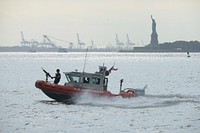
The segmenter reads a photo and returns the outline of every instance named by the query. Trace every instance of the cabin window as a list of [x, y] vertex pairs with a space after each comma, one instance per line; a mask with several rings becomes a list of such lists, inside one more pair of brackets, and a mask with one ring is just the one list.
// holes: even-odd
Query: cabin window
[[99, 85], [100, 85], [100, 78], [94, 78], [93, 76], [92, 80], [92, 84]]
[[78, 82], [76, 83], [80, 82], [80, 76], [76, 76], [70, 75], [70, 78], [72, 82]]
[[74, 82], [80, 82], [80, 77], [78, 76], [72, 76]]
[[83, 83], [88, 84], [90, 83], [90, 78], [88, 77], [83, 77]]

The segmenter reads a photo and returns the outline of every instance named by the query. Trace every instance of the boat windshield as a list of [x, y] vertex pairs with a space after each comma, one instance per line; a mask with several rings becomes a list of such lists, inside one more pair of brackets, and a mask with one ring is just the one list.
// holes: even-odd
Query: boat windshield
[[74, 75], [66, 75], [66, 77], [69, 83], [70, 82], [76, 82], [76, 83], [80, 82], [80, 76]]

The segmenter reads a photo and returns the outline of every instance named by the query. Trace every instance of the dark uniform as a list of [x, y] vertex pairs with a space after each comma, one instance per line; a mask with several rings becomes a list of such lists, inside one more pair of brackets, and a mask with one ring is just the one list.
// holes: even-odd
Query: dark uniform
[[59, 72], [61, 71], [58, 69], [56, 70], [57, 74], [56, 72], [55, 77], [52, 78], [55, 78], [54, 83], [54, 84], [58, 84], [61, 78], [61, 74]]

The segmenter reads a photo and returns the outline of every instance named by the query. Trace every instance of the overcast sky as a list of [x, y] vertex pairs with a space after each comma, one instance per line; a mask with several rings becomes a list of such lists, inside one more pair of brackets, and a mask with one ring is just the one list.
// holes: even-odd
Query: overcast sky
[[[126, 42], [126, 35], [128, 32], [130, 40], [137, 44], [137, 46], [142, 46], [150, 43], [150, 39], [152, 22], [150, 17], [152, 14], [155, 20], [156, 20], [157, 26], [158, 39], [160, 43], [165, 42], [172, 42], [178, 40], [185, 40], [187, 41], [196, 40], [200, 41], [200, 0], [0, 0], [0, 46], [11, 45], [9, 46], [20, 45], [21, 37], [20, 32], [23, 31], [25, 39], [29, 41], [32, 39], [39, 41], [43, 41], [42, 35], [46, 34], [50, 36], [68, 41], [71, 41], [77, 45], [76, 33], [79, 33], [81, 41], [87, 43], [87, 45], [91, 45], [91, 40], [93, 40], [96, 45], [103, 46], [110, 44], [115, 45], [115, 34], [117, 33], [120, 40]], [[62, 46], [69, 44], [51, 39]]]

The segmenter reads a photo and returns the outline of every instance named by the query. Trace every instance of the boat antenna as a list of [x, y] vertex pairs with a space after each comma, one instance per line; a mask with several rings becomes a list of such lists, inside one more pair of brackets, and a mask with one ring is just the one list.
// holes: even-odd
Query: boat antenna
[[84, 61], [83, 74], [85, 71], [85, 69], [87, 56], [88, 51], [91, 46], [88, 46], [86, 50], [86, 53]]

